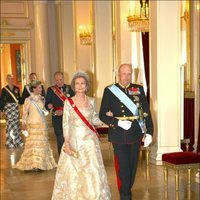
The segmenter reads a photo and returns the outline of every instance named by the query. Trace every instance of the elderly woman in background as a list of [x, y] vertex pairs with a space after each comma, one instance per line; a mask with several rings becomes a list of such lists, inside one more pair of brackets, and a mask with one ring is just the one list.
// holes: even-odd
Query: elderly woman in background
[[55, 168], [56, 164], [53, 155], [48, 139], [47, 124], [45, 115], [49, 114], [44, 108], [44, 98], [40, 95], [42, 90], [41, 83], [40, 81], [33, 81], [30, 88], [32, 93], [25, 101], [24, 106], [22, 120], [22, 130], [27, 131], [28, 136], [27, 136], [24, 150], [19, 161], [14, 167], [20, 170], [32, 170], [36, 171], [41, 170], [49, 170]]
[[63, 117], [63, 127], [64, 139], [65, 139], [59, 161], [56, 176], [52, 199], [55, 200], [75, 200], [79, 199], [96, 200], [110, 200], [111, 198], [110, 190], [108, 185], [106, 172], [104, 166], [98, 137], [93, 125], [100, 125], [104, 124], [99, 119], [95, 107], [95, 99], [87, 96], [86, 93], [89, 89], [89, 82], [88, 75], [84, 72], [78, 72], [74, 74], [71, 84], [71, 87], [75, 93], [75, 96], [66, 100], [64, 104]]
[[1, 115], [3, 115], [3, 111], [5, 113], [6, 117], [7, 126], [6, 127], [6, 148], [11, 149], [21, 147], [23, 147], [23, 142], [20, 135], [20, 121], [19, 114], [20, 116], [19, 109], [20, 95], [20, 91], [18, 87], [14, 85], [14, 79], [13, 75], [9, 74], [8, 74], [6, 79], [8, 84], [2, 89], [1, 96], [1, 111], [2, 111]]

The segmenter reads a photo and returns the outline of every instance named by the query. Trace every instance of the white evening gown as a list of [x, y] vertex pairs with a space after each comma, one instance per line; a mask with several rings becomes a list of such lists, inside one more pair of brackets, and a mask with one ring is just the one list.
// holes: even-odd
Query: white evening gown
[[[64, 105], [63, 124], [63, 129], [64, 135], [69, 138], [70, 145], [79, 155], [78, 159], [67, 154], [62, 150], [60, 155], [55, 181], [53, 193], [52, 200], [110, 200], [111, 198], [110, 190], [108, 185], [107, 176], [104, 165], [103, 161], [98, 137], [89, 129], [75, 112], [67, 100], [66, 100]], [[101, 123], [95, 110], [95, 103], [94, 98], [88, 97], [87, 98], [89, 105], [87, 108], [79, 109], [88, 121], [92, 124], [97, 125]]]
[[35, 106], [30, 100], [34, 100], [38, 105], [41, 109], [44, 109], [44, 103], [43, 103], [38, 95], [30, 94], [32, 95], [25, 99], [23, 114], [22, 118], [22, 122], [26, 124], [29, 135], [26, 139], [25, 146], [24, 150], [20, 158], [20, 159], [14, 167], [20, 170], [31, 170], [35, 168], [37, 168], [43, 170], [49, 170], [54, 168], [57, 166], [53, 156], [53, 154], [52, 150], [50, 146], [48, 135], [48, 131], [46, 126], [46, 122], [43, 121], [43, 119], [39, 113], [39, 112]]

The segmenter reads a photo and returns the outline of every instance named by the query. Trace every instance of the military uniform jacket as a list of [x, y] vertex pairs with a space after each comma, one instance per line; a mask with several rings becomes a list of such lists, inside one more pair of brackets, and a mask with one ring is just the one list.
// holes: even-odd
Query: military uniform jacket
[[[22, 93], [21, 101], [21, 104], [24, 104], [25, 99], [30, 96], [30, 94], [27, 89], [27, 86], [30, 88], [30, 84], [26, 85], [26, 87], [25, 85]], [[42, 92], [41, 94], [44, 98], [45, 96], [45, 91], [43, 85], [41, 85], [42, 87]]]
[[[132, 125], [130, 129], [129, 130], [125, 130], [118, 126], [118, 119], [114, 118], [117, 117], [133, 116], [132, 112], [110, 91], [108, 87], [106, 87], [103, 95], [99, 116], [101, 120], [109, 126], [108, 139], [110, 142], [122, 144], [126, 144], [133, 143], [143, 137], [143, 134], [140, 126], [137, 120], [132, 121]], [[153, 135], [153, 125], [151, 116], [148, 103], [142, 86], [137, 84], [131, 84], [126, 88], [121, 87], [117, 82], [116, 86], [120, 88], [135, 104], [138, 103], [140, 104], [144, 112], [148, 114], [149, 115], [145, 118], [147, 131], [146, 133]], [[113, 116], [108, 116], [105, 114], [109, 111], [113, 112]]]
[[[16, 103], [15, 101], [9, 92], [4, 88], [2, 88], [1, 99], [2, 97], [1, 108], [3, 110], [6, 104], [9, 103]], [[10, 90], [13, 95], [15, 96], [19, 103], [20, 103], [21, 99], [20, 98], [20, 91], [19, 87], [15, 86], [14, 86], [12, 90], [10, 89], [8, 85], [4, 87], [6, 87], [9, 91]]]
[[[48, 105], [49, 104], [53, 104], [54, 109], [53, 110], [52, 114], [53, 114], [57, 107], [62, 107], [64, 106], [64, 102], [55, 94], [51, 87], [51, 85], [47, 90], [46, 98], [45, 102], [45, 106], [47, 110], [49, 110]], [[74, 96], [74, 93], [69, 85], [64, 84], [63, 87], [60, 88], [65, 95], [66, 97], [70, 97]], [[59, 116], [55, 116], [54, 115], [52, 116], [57, 117]]]

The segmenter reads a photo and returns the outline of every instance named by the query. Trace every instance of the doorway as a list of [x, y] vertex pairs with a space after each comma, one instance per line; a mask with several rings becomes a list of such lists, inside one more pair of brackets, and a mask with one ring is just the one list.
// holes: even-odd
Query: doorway
[[23, 44], [19, 43], [14, 43], [8, 44], [4, 43], [6, 44], [0, 44], [1, 52], [1, 62], [0, 75], [1, 73], [0, 80], [0, 88], [2, 88], [7, 84], [6, 79], [7, 74], [12, 74], [14, 77], [14, 82], [16, 86], [17, 86], [22, 90], [24, 83], [23, 79], [24, 79], [25, 70], [23, 66]]

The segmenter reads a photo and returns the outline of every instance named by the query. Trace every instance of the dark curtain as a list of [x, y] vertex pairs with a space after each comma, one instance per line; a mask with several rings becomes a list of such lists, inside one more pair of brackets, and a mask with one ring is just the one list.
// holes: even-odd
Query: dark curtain
[[197, 148], [197, 152], [200, 153], [200, 113], [199, 115], [199, 120], [198, 133], [198, 141]]
[[[193, 151], [194, 149], [193, 150], [194, 140], [194, 99], [190, 98], [184, 98], [184, 138], [189, 138], [190, 140], [190, 146], [189, 151]], [[184, 148], [183, 146], [183, 150], [185, 150]]]
[[141, 33], [142, 35], [143, 52], [144, 58], [144, 62], [145, 74], [146, 78], [147, 90], [147, 98], [149, 103], [149, 96], [150, 92], [149, 87], [149, 33], [147, 32], [145, 33]]

